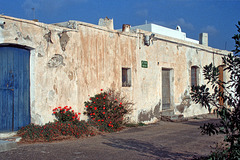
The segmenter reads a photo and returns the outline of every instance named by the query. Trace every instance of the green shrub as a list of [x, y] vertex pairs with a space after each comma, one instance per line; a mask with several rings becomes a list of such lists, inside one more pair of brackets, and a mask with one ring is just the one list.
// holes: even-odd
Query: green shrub
[[21, 136], [24, 140], [29, 141], [51, 141], [55, 138], [61, 135], [61, 134], [57, 128], [55, 127], [54, 123], [49, 123], [43, 126], [36, 125], [34, 124], [30, 124], [24, 127], [23, 127], [17, 132], [18, 136]]
[[[220, 118], [220, 122], [216, 124], [212, 123], [205, 124], [199, 128], [202, 128], [202, 133], [210, 136], [216, 134], [224, 134], [224, 139], [225, 147], [218, 149], [210, 155], [209, 159], [240, 159], [240, 73], [240, 58], [236, 55], [240, 53], [240, 34], [237, 33], [233, 38], [235, 40], [235, 44], [236, 49], [232, 51], [236, 54], [235, 55], [231, 54], [222, 58], [223, 62], [224, 70], [230, 75], [229, 80], [225, 82], [221, 80], [219, 70], [219, 66], [214, 66], [214, 64], [210, 64], [205, 66], [203, 71], [204, 75], [204, 79], [211, 85], [212, 93], [206, 85], [196, 86], [192, 86], [192, 90], [191, 95], [193, 101], [200, 104], [205, 107], [211, 112], [212, 107], [216, 107], [216, 112], [219, 118]], [[237, 26], [239, 33], [240, 33], [240, 20]]]
[[89, 135], [91, 131], [88, 130], [88, 126], [90, 125], [84, 121], [80, 121], [76, 123], [72, 122], [55, 122], [56, 128], [60, 131], [61, 135], [68, 136], [73, 136], [77, 138], [81, 137], [82, 136], [87, 136]]
[[82, 113], [75, 113], [73, 109], [72, 111], [72, 108], [67, 106], [64, 107], [62, 107], [64, 108], [60, 107], [53, 109], [53, 114], [59, 123], [60, 122], [66, 122], [71, 121], [75, 123], [77, 123], [80, 119], [79, 115]]
[[55, 139], [57, 139], [61, 136], [70, 136], [78, 138], [82, 136], [84, 136], [93, 135], [92, 131], [88, 128], [89, 124], [84, 121], [80, 121], [80, 116], [79, 118], [80, 113], [75, 113], [72, 109], [71, 107], [65, 106], [64, 108], [60, 107], [53, 109], [53, 114], [56, 118], [55, 122], [50, 122], [46, 124], [43, 126], [32, 124], [27, 125], [26, 127], [22, 127], [18, 132], [18, 135], [22, 137], [25, 141], [51, 141]]
[[79, 138], [83, 136], [87, 136], [93, 134], [88, 128], [90, 126], [84, 121], [80, 121], [76, 123], [72, 122], [74, 121], [64, 122], [60, 122], [56, 121], [58, 122], [50, 122], [48, 123], [43, 126], [36, 125], [34, 124], [30, 124], [27, 126], [20, 129], [17, 134], [27, 141], [51, 141], [55, 139], [58, 139], [58, 137], [63, 136], [70, 136], [74, 137]]
[[123, 122], [124, 115], [130, 112], [129, 106], [132, 104], [125, 101], [124, 102], [124, 98], [118, 98], [121, 96], [110, 90], [107, 92], [102, 92], [90, 98], [90, 101], [85, 102], [86, 110], [87, 111], [83, 114], [87, 114], [90, 118], [89, 123], [84, 121], [80, 121], [80, 113], [75, 113], [73, 109], [67, 106], [63, 107], [58, 107], [53, 110], [53, 114], [56, 118], [55, 122], [49, 122], [43, 126], [32, 124], [27, 125], [27, 126], [20, 129], [17, 134], [22, 137], [26, 141], [50, 141], [58, 139], [61, 137], [69, 136], [78, 138], [84, 136], [91, 136], [95, 135], [99, 131], [94, 130], [94, 127], [100, 131], [111, 132], [116, 131], [121, 129]]
[[101, 92], [93, 97], [90, 97], [89, 101], [85, 102], [86, 111], [83, 114], [88, 115], [89, 119], [89, 123], [94, 126], [97, 126], [100, 131], [104, 131], [111, 132], [119, 130], [122, 126], [124, 118], [124, 114], [125, 115], [130, 112], [130, 107], [132, 103], [127, 102], [124, 97], [122, 98], [119, 93], [116, 93], [116, 92], [112, 90], [107, 90], [109, 91], [105, 92], [101, 89]]

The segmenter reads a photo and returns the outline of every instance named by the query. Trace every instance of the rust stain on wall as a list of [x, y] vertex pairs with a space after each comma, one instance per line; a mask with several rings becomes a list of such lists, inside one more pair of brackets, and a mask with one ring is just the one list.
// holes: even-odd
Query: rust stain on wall
[[74, 72], [70, 71], [68, 73], [68, 78], [71, 80], [73, 80], [73, 73]]

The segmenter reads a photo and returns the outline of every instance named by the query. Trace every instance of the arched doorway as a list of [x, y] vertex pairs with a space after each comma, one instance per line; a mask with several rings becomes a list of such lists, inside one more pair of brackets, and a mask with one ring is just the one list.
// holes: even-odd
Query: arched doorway
[[30, 123], [30, 51], [26, 49], [17, 47], [7, 46], [0, 46], [0, 132], [4, 132], [15, 131], [26, 125]]

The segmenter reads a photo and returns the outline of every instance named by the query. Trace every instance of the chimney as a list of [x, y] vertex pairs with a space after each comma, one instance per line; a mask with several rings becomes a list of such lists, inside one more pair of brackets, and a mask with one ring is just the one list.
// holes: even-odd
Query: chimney
[[102, 19], [104, 18], [100, 18], [98, 24], [100, 26], [104, 26], [109, 29], [114, 30], [113, 21], [113, 19], [109, 19], [107, 16], [106, 18]]
[[208, 33], [200, 33], [199, 36], [199, 44], [201, 44], [205, 46], [208, 46]]
[[122, 32], [130, 32], [130, 30], [131, 26], [128, 24], [123, 24], [122, 27]]

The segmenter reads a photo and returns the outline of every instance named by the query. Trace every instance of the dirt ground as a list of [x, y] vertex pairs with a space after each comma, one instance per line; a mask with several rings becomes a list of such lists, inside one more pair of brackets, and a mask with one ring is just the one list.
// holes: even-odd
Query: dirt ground
[[141, 127], [128, 128], [116, 133], [106, 134], [88, 138], [66, 140], [64, 141], [47, 143], [25, 144], [18, 144], [17, 148], [12, 150], [0, 153], [0, 159], [4, 160], [8, 159], [15, 160], [35, 160], [39, 159], [50, 160], [104, 160], [154, 160], [158, 159], [169, 160], [181, 160], [191, 159], [195, 156], [201, 156], [208, 155], [212, 149], [210, 146], [214, 146], [216, 141], [222, 141], [222, 136], [213, 136], [201, 135], [199, 127], [201, 125], [208, 122], [214, 122], [217, 120], [212, 116], [204, 116], [197, 119], [189, 119], [188, 121], [180, 122], [167, 122], [161, 121], [154, 124]]

